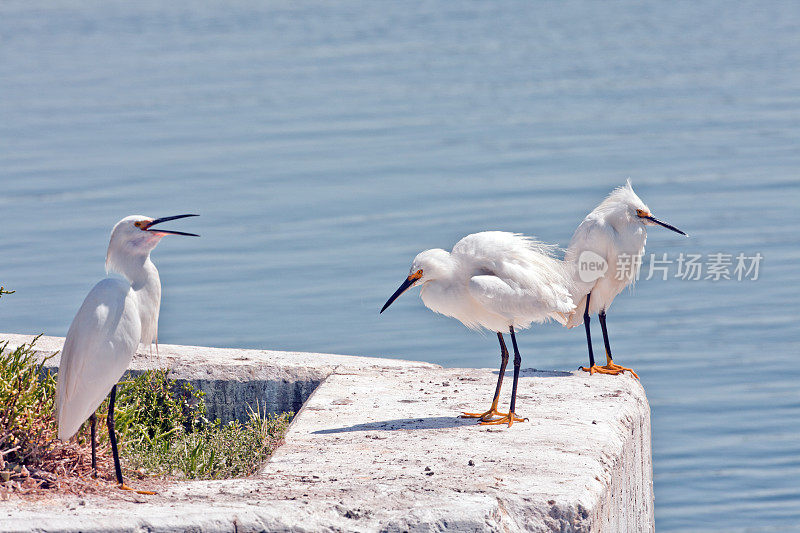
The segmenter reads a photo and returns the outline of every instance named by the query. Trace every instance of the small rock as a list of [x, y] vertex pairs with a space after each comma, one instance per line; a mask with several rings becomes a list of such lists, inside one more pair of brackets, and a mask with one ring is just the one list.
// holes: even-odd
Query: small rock
[[475, 463], [471, 458], [468, 462], [468, 466], [475, 466]]
[[428, 466], [426, 466], [424, 470], [426, 472], [430, 472], [431, 470], [432, 469]]

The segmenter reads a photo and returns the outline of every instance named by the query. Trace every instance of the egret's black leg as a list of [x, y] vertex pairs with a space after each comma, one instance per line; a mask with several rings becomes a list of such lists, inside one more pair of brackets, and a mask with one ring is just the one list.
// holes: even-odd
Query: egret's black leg
[[590, 371], [595, 366], [595, 362], [593, 352], [590, 329], [590, 323], [589, 308], [591, 292], [586, 295], [586, 304], [583, 317], [588, 347], [589, 356], [589, 360], [590, 364], [589, 369], [583, 368], [581, 369]]
[[606, 314], [604, 309], [600, 311], [598, 316], [601, 327], [607, 359], [607, 363], [611, 364], [612, 360], [612, 356], [608, 337], [606, 321]]
[[505, 344], [502, 334], [498, 332], [497, 334], [501, 349], [501, 364], [494, 397], [490, 410], [483, 413], [464, 413], [460, 416], [463, 418], [478, 418], [482, 421], [490, 421], [494, 415], [502, 416], [506, 415], [497, 411], [498, 403], [503, 380], [509, 357], [509, 353]]
[[[515, 412], [515, 405], [518, 380], [521, 363], [521, 356], [519, 352], [513, 326], [511, 326], [510, 331], [514, 352], [514, 372], [511, 401], [509, 413], [512, 417]], [[509, 427], [513, 421], [509, 420]]]
[[96, 454], [96, 414], [93, 412], [90, 418], [91, 448], [91, 460], [92, 476], [97, 477]]
[[515, 407], [517, 388], [521, 362], [521, 356], [518, 347], [513, 326], [510, 326], [509, 330], [511, 336], [514, 353], [514, 376], [512, 388], [512, 393], [509, 413], [501, 418], [487, 422], [483, 422], [483, 424], [495, 424], [508, 423], [509, 427], [515, 422], [520, 422], [528, 419], [526, 419], [515, 416]]
[[118, 453], [117, 441], [114, 428], [114, 409], [116, 393], [116, 384], [111, 388], [109, 403], [107, 420], [107, 424], [111, 445], [114, 462], [116, 478], [120, 485], [124, 486], [121, 468]]
[[509, 353], [503, 338], [502, 334], [498, 331], [498, 338], [501, 348], [501, 364], [499, 372], [498, 379], [492, 405], [492, 409], [496, 410], [503, 380], [509, 358]]
[[604, 309], [599, 312], [599, 319], [603, 335], [605, 348], [607, 359], [607, 365], [600, 367], [608, 371], [606, 373], [618, 374], [627, 370], [637, 379], [639, 379], [637, 374], [632, 369], [615, 364], [612, 357], [608, 336], [606, 322], [606, 314]]
[[[114, 427], [114, 409], [116, 394], [116, 384], [112, 388], [110, 395], [107, 422], [113, 457], [116, 477], [121, 489], [126, 490], [134, 490], [125, 485], [123, 481], [121, 466], [119, 458], [117, 442]], [[136, 490], [134, 491], [140, 494], [146, 494], [150, 495], [155, 494], [155, 492], [143, 490]]]

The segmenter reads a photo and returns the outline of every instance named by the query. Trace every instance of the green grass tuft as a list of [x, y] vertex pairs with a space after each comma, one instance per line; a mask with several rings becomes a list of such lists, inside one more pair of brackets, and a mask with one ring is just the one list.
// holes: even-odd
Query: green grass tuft
[[242, 423], [234, 421], [224, 425], [218, 421], [190, 431], [180, 427], [167, 438], [141, 439], [125, 444], [123, 452], [127, 466], [150, 475], [189, 479], [220, 479], [250, 475], [256, 472], [282, 441], [292, 414], [262, 415], [252, 411], [249, 421]]
[[[195, 390], [189, 382], [170, 380], [163, 369], [146, 372], [128, 381], [121, 382], [115, 407], [116, 428], [120, 439], [120, 453], [124, 466], [145, 475], [183, 479], [220, 479], [249, 475], [255, 472], [281, 443], [293, 413], [272, 415], [251, 409], [249, 420], [242, 423], [235, 421], [224, 425], [218, 420], [211, 422], [205, 418], [206, 410], [202, 392]], [[99, 411], [107, 411], [107, 403]]]
[[56, 382], [55, 377], [43, 369], [44, 361], [37, 361], [33, 347], [38, 337], [29, 344], [24, 344], [10, 351], [7, 343], [0, 343], [0, 471], [5, 462], [20, 464], [38, 464], [41, 455], [50, 445], [55, 433], [55, 421], [51, 414], [54, 409]]
[[[169, 440], [182, 428], [188, 433], [207, 423], [205, 419], [206, 410], [203, 392], [195, 390], [188, 382], [168, 379], [166, 370], [152, 370], [126, 381], [120, 382], [115, 407], [116, 427], [126, 443], [159, 440]], [[107, 402], [102, 407], [102, 411], [107, 411]]]

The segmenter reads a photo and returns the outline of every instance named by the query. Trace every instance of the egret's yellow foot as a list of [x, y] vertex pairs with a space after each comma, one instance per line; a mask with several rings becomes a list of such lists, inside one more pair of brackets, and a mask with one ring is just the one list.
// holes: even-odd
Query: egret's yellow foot
[[638, 374], [630, 368], [615, 364], [612, 359], [608, 359], [607, 364], [604, 368], [613, 370], [617, 370], [621, 372], [626, 371], [630, 372], [632, 376], [638, 380], [639, 378]]
[[515, 422], [521, 422], [529, 420], [526, 418], [517, 417], [514, 412], [510, 412], [498, 419], [489, 420], [480, 422], [481, 425], [496, 425], [503, 424], [507, 423], [510, 428], [514, 421]]
[[136, 493], [146, 495], [154, 495], [157, 493], [156, 492], [144, 490], [137, 490], [129, 487], [123, 483], [122, 483], [117, 487], [121, 490], [136, 492]]
[[484, 422], [488, 422], [492, 420], [494, 416], [504, 417], [509, 415], [506, 413], [502, 413], [497, 410], [494, 404], [489, 410], [483, 413], [462, 413], [461, 418], [477, 418]]
[[586, 371], [592, 374], [596, 372], [602, 374], [617, 375], [627, 371], [638, 380], [639, 378], [636, 372], [629, 368], [613, 363], [613, 361], [609, 361], [607, 365], [601, 366], [595, 365], [589, 368], [581, 367], [581, 370]]

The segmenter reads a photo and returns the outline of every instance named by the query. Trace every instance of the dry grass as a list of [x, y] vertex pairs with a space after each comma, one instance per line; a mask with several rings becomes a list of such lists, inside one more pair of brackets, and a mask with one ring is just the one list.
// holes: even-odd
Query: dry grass
[[[66, 444], [57, 440], [57, 426], [54, 414], [55, 377], [43, 369], [44, 361], [37, 362], [33, 350], [35, 340], [10, 351], [7, 344], [0, 344], [0, 422], [0, 499], [7, 499], [11, 493], [34, 494], [43, 490], [54, 489], [64, 492], [84, 492], [96, 490], [97, 484], [91, 478], [90, 445], [77, 437]], [[111, 457], [101, 451], [98, 457], [98, 467], [105, 471], [107, 466], [112, 465]]]

